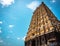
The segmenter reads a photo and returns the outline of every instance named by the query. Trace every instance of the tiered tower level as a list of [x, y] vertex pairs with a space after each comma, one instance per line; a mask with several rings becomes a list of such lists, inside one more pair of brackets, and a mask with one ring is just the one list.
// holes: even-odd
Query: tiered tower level
[[30, 25], [29, 26], [29, 27], [26, 38], [25, 39], [25, 46], [53, 46], [51, 45], [56, 46], [60, 46], [60, 22], [51, 11], [42, 1], [42, 4], [38, 7], [36, 9], [33, 14]]

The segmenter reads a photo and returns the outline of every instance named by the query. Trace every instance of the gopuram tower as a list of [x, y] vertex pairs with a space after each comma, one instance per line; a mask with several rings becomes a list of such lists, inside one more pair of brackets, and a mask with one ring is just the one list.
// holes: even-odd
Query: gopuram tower
[[25, 46], [60, 46], [60, 22], [51, 11], [46, 5], [42, 2], [40, 6], [36, 8], [36, 9], [33, 14], [30, 25], [29, 26], [29, 27], [26, 38], [25, 39]]

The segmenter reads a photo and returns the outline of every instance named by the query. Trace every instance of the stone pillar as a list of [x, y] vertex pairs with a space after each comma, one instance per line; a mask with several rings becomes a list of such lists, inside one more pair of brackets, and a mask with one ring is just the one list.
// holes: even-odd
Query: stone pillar
[[37, 38], [35, 38], [35, 46], [37, 46]]
[[38, 37], [38, 46], [40, 46], [40, 37]]
[[27, 43], [27, 46], [29, 46], [29, 40]]
[[30, 46], [32, 46], [32, 43], [30, 39]]
[[25, 46], [26, 46], [26, 42], [25, 41]]
[[27, 41], [27, 46], [28, 46], [28, 42]]
[[28, 46], [28, 43], [26, 41], [25, 46]]

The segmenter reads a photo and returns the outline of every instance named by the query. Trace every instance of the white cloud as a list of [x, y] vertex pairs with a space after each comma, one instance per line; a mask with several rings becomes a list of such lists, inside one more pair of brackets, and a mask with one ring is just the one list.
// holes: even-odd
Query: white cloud
[[52, 7], [49, 7], [49, 9], [52, 9]]
[[2, 28], [3, 27], [0, 27], [0, 31]]
[[55, 0], [51, 0], [52, 3], [55, 3], [57, 1]]
[[21, 39], [25, 41], [26, 36], [25, 36]]
[[4, 22], [0, 21], [0, 25], [1, 24]]
[[2, 4], [2, 6], [8, 6], [13, 4], [14, 2], [14, 0], [0, 0], [0, 4]]
[[20, 40], [20, 37], [17, 37], [17, 40]]
[[2, 33], [1, 29], [0, 32], [1, 33]]
[[11, 30], [8, 32], [13, 33], [13, 31]]
[[38, 2], [40, 1], [34, 1], [32, 2], [28, 4], [27, 3], [27, 8], [32, 9], [30, 10], [35, 10], [36, 8], [37, 7], [38, 7], [40, 3]]
[[2, 43], [4, 41], [0, 39], [0, 43]]
[[22, 37], [17, 37], [17, 40], [24, 40], [25, 42], [25, 38], [26, 36]]
[[13, 25], [9, 25], [9, 28], [13, 28], [15, 26]]
[[6, 39], [7, 37], [7, 39], [11, 37], [7, 36]]

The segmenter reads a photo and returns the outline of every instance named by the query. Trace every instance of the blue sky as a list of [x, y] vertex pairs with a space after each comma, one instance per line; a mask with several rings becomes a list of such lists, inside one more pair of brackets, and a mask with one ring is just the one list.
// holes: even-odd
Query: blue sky
[[0, 0], [0, 46], [24, 46], [24, 39], [28, 30], [29, 26], [33, 13], [37, 6], [38, 7], [41, 3], [42, 1], [47, 5], [58, 19], [59, 21], [60, 19], [60, 0]]

